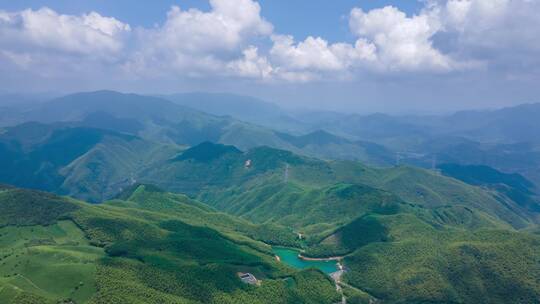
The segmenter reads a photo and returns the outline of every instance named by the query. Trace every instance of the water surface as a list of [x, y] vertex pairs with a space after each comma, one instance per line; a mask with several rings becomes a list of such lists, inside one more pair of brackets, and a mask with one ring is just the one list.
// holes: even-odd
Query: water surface
[[326, 273], [331, 273], [337, 271], [337, 265], [336, 261], [308, 261], [298, 258], [299, 251], [294, 249], [279, 247], [272, 247], [273, 251], [276, 255], [280, 257], [281, 261], [282, 262], [294, 268], [301, 269], [312, 268], [316, 268]]

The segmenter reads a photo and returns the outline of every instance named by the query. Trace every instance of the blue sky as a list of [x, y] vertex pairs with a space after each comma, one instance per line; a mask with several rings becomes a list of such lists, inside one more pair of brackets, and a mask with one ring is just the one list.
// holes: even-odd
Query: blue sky
[[[361, 7], [367, 10], [388, 5], [393, 5], [410, 14], [414, 14], [422, 7], [419, 2], [412, 0], [391, 1], [377, 0], [341, 0], [337, 1], [321, 0], [297, 0], [289, 1], [263, 0], [258, 2], [262, 5], [262, 14], [266, 19], [271, 20], [277, 30], [281, 32], [287, 32], [298, 38], [304, 38], [310, 35], [318, 35], [326, 37], [331, 41], [353, 40], [349, 32], [346, 18], [352, 8]], [[7, 10], [20, 10], [28, 8], [38, 9], [42, 7], [48, 7], [66, 14], [79, 14], [91, 11], [96, 11], [105, 16], [114, 16], [118, 19], [129, 24], [150, 27], [157, 23], [165, 22], [167, 12], [171, 6], [176, 5], [182, 8], [198, 8], [202, 10], [209, 10], [209, 2], [202, 0], [159, 0], [143, 1], [121, 0], [21, 0], [14, 1], [2, 0], [0, 7]]]
[[187, 91], [220, 91], [253, 95], [290, 107], [322, 108], [342, 111], [437, 112], [469, 108], [498, 107], [540, 100], [540, 57], [540, 0], [424, 0], [420, 1], [348, 0], [333, 1], [323, 0], [177, 0], [130, 1], [126, 0], [19, 0], [0, 2], [0, 92], [72, 91], [107, 89], [144, 93], [167, 93]]

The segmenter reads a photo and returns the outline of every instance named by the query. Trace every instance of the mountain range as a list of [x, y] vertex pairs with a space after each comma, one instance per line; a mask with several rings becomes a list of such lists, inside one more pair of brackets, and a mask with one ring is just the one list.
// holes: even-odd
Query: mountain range
[[[0, 115], [0, 210], [0, 303], [336, 303], [345, 298], [349, 303], [534, 303], [540, 296], [540, 200], [538, 196], [539, 144], [536, 137], [535, 104], [493, 111], [464, 112], [446, 116], [403, 116], [289, 112], [263, 101], [234, 95], [201, 93], [153, 96], [102, 91], [74, 94], [22, 107], [8, 106], [13, 115]], [[276, 248], [286, 248], [312, 259], [338, 259], [345, 270], [337, 281], [318, 269], [299, 269], [276, 256]], [[254, 285], [244, 284], [241, 278], [247, 272], [258, 280]], [[525, 127], [532, 132], [517, 132]]]

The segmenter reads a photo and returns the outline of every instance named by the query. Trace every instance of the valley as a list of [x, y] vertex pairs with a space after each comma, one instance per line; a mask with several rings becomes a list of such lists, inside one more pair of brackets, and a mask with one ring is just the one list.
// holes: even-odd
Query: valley
[[319, 269], [325, 273], [330, 274], [339, 270], [334, 260], [317, 260], [315, 261], [299, 257], [300, 251], [293, 249], [281, 247], [273, 247], [273, 252], [278, 256], [280, 261], [288, 265], [298, 269], [315, 268]]
[[[149, 97], [104, 91], [71, 95], [41, 104], [35, 115], [41, 122], [27, 122], [3, 128], [0, 137], [0, 182], [7, 184], [0, 192], [0, 301], [10, 303], [55, 303], [59, 301], [81, 303], [336, 303], [344, 299], [349, 303], [476, 303], [480, 301], [502, 304], [517, 298], [532, 304], [539, 294], [540, 207], [536, 183], [516, 171], [511, 173], [480, 163], [470, 164], [454, 159], [430, 167], [404, 157], [399, 165], [393, 165], [393, 148], [384, 140], [375, 143], [307, 128], [309, 134], [301, 135], [254, 125], [257, 119], [247, 122], [186, 108], [160, 97]], [[238, 274], [253, 276], [256, 284], [242, 282]], [[57, 275], [58, 282], [44, 279]], [[444, 152], [456, 158], [459, 153]], [[161, 106], [149, 108], [153, 102]]]

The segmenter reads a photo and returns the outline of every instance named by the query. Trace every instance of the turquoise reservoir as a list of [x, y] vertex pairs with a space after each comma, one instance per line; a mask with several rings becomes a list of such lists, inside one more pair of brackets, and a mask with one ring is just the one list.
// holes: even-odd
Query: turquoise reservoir
[[280, 257], [281, 261], [282, 262], [294, 268], [301, 269], [312, 268], [316, 268], [328, 274], [334, 272], [338, 270], [336, 261], [308, 261], [298, 258], [299, 251], [294, 249], [279, 247], [272, 247], [273, 251], [276, 255]]

